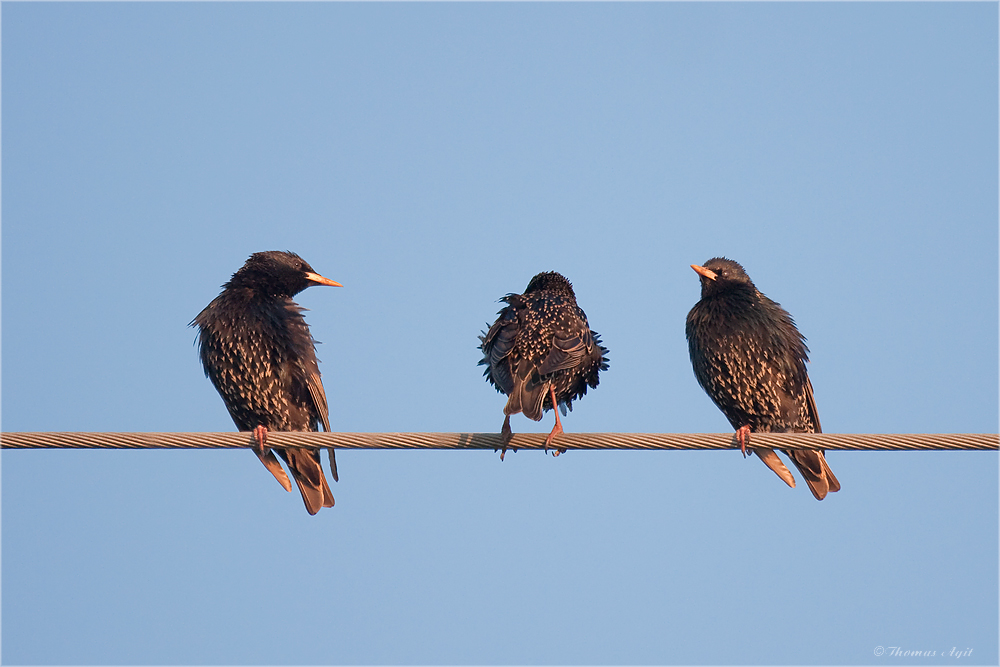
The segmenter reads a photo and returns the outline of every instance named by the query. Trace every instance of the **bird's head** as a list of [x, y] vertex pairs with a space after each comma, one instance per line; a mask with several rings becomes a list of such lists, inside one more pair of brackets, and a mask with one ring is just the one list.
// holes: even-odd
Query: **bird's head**
[[571, 282], [558, 272], [544, 272], [536, 275], [532, 278], [523, 294], [528, 294], [532, 292], [546, 290], [566, 294], [575, 299], [575, 295]]
[[756, 292], [755, 286], [741, 265], [735, 261], [724, 258], [712, 258], [703, 265], [691, 265], [691, 268], [699, 274], [702, 287], [702, 298], [721, 293], [735, 289], [746, 288]]
[[317, 274], [308, 263], [295, 253], [278, 251], [256, 252], [249, 258], [242, 268], [235, 273], [226, 288], [249, 288], [262, 295], [291, 297], [309, 287], [315, 285], [342, 286], [341, 284]]

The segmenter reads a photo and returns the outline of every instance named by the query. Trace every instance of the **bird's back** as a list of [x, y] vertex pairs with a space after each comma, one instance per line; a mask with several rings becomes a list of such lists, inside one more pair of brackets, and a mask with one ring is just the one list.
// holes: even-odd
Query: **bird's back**
[[500, 312], [497, 320], [482, 340], [483, 359], [480, 363], [487, 366], [485, 374], [498, 390], [512, 398], [504, 412], [511, 414], [520, 410], [529, 418], [537, 420], [541, 418], [543, 410], [553, 408], [545, 389], [551, 383], [558, 403], [571, 408], [572, 401], [585, 395], [588, 387], [597, 387], [599, 371], [607, 368], [606, 351], [600, 344], [599, 336], [589, 328], [586, 316], [572, 296], [549, 290], [538, 290], [521, 295], [509, 295], [504, 300], [509, 304]]

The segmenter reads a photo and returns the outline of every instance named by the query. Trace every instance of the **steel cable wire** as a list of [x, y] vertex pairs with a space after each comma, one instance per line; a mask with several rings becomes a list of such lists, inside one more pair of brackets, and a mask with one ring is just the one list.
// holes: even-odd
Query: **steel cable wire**
[[[162, 432], [5, 432], [0, 435], [0, 445], [5, 449], [187, 449], [248, 448], [253, 441], [249, 432]], [[774, 434], [754, 433], [750, 444], [781, 449], [796, 449], [912, 451], [933, 450], [999, 450], [1000, 436], [995, 434]], [[499, 448], [502, 443], [499, 433], [351, 433], [269, 432], [267, 444], [283, 447], [317, 447], [343, 449], [441, 449], [490, 450]], [[563, 433], [555, 439], [559, 447], [569, 450], [722, 450], [738, 447], [734, 434], [610, 433]], [[542, 449], [545, 437], [543, 433], [516, 433], [508, 449]]]

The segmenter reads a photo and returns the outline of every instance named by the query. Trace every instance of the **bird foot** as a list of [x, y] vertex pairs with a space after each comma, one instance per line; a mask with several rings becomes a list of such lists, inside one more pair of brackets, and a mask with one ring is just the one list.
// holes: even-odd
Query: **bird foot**
[[[554, 390], [554, 385], [549, 384], [549, 391], [552, 404], [552, 408], [555, 415], [555, 425], [545, 441], [543, 450], [547, 453], [556, 435], [563, 433], [561, 422], [559, 415], [558, 404]], [[552, 457], [558, 457], [561, 453], [565, 453], [566, 448], [556, 447]]]
[[[505, 454], [512, 439], [513, 435], [510, 425], [510, 416], [507, 414], [501, 432], [502, 443], [500, 459], [503, 462]], [[510, 448], [516, 453], [516, 448]]]
[[262, 457], [266, 455], [269, 450], [266, 444], [267, 438], [267, 428], [263, 426], [259, 425], [253, 430], [254, 440], [256, 444], [254, 450], [257, 455]]
[[546, 454], [550, 446], [554, 448], [553, 455], [555, 457], [566, 452], [566, 449], [561, 447], [554, 447], [552, 443], [556, 435], [563, 433], [561, 424], [557, 423], [556, 425], [546, 438], [543, 449]]
[[736, 437], [740, 444], [740, 448], [744, 458], [747, 458], [747, 445], [749, 441], [750, 431], [750, 425], [745, 425], [736, 430]]
[[257, 426], [253, 432], [253, 442], [252, 449], [262, 463], [272, 474], [286, 491], [291, 491], [291, 483], [274, 454], [266, 444], [267, 427], [262, 426]]

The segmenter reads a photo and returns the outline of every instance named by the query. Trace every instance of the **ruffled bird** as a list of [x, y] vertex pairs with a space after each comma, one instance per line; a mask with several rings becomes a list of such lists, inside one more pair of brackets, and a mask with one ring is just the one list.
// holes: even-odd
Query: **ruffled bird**
[[[190, 323], [199, 329], [198, 343], [205, 372], [221, 396], [239, 431], [253, 431], [256, 444], [255, 452], [265, 466], [288, 492], [292, 490], [288, 477], [266, 443], [266, 431], [318, 431], [321, 423], [325, 432], [330, 430], [328, 406], [315, 352], [315, 342], [302, 314], [303, 309], [292, 300], [293, 296], [313, 285], [342, 286], [336, 282], [317, 274], [307, 262], [292, 252], [268, 251], [253, 254], [223, 287], [223, 291]], [[320, 464], [319, 450], [273, 447], [290, 468], [309, 514], [316, 514], [321, 507], [334, 507], [334, 499]], [[333, 448], [329, 452], [331, 472], [335, 481], [339, 479]]]
[[[558, 407], [564, 416], [574, 401], [584, 396], [589, 388], [598, 387], [600, 371], [608, 369], [607, 349], [601, 345], [600, 336], [590, 329], [585, 312], [578, 306], [572, 284], [557, 272], [545, 272], [533, 276], [523, 294], [510, 294], [500, 300], [508, 305], [498, 312], [499, 318], [480, 338], [483, 357], [479, 364], [487, 366], [483, 374], [497, 390], [509, 397], [504, 411], [502, 460], [512, 436], [510, 416], [520, 412], [530, 419], [540, 421], [544, 411]], [[545, 440], [546, 452], [558, 434], [563, 432], [558, 412], [555, 425]], [[566, 450], [557, 447], [555, 455]]]
[[[701, 298], [687, 316], [686, 333], [693, 369], [699, 383], [737, 431], [737, 437], [745, 456], [751, 433], [820, 433], [821, 429], [811, 383], [807, 373], [808, 349], [791, 316], [777, 303], [768, 298], [757, 289], [740, 264], [726, 258], [713, 258], [702, 266], [692, 265], [701, 280]], [[830, 492], [840, 491], [840, 486], [821, 450], [784, 450], [803, 476], [816, 499], [821, 500]], [[750, 450], [791, 487], [795, 486], [794, 478], [772, 449], [751, 446]]]

